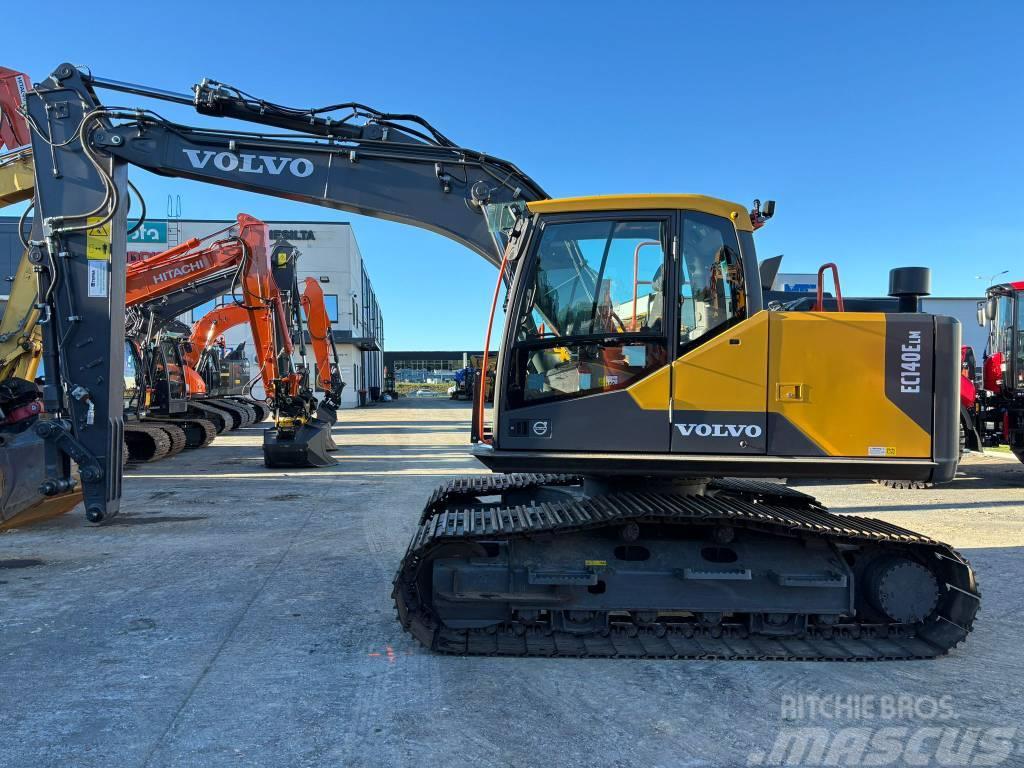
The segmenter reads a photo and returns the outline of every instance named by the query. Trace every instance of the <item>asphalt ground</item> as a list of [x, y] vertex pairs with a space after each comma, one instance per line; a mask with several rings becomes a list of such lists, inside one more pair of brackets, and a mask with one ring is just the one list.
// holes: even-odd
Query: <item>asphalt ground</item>
[[977, 569], [984, 598], [976, 629], [965, 644], [943, 659], [917, 662], [837, 663], [469, 658], [432, 656], [400, 630], [390, 600], [390, 582], [431, 489], [452, 475], [485, 471], [468, 455], [468, 405], [423, 399], [343, 412], [335, 433], [341, 463], [323, 470], [267, 471], [262, 465], [258, 427], [219, 437], [212, 446], [128, 473], [122, 514], [108, 526], [90, 527], [79, 510], [36, 526], [0, 534], [0, 766], [553, 766], [938, 765], [1024, 765], [1024, 632], [1024, 468], [1007, 455], [969, 456], [956, 483], [931, 490], [895, 491], [864, 482], [799, 485], [838, 512], [873, 515], [947, 541], [959, 549]]

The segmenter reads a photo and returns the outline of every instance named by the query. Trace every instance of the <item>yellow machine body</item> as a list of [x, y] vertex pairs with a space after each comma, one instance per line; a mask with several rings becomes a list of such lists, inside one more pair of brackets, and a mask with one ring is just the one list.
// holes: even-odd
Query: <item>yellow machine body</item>
[[[932, 454], [932, 433], [887, 396], [885, 360], [887, 329], [900, 318], [879, 313], [761, 312], [676, 360], [671, 366], [672, 412], [729, 412], [769, 417], [765, 421], [785, 424], [805, 441], [804, 445], [791, 444], [789, 453], [844, 457], [906, 458], [929, 459]], [[636, 399], [649, 407], [653, 404], [648, 386]], [[931, 392], [920, 392], [920, 396], [931, 401]]]

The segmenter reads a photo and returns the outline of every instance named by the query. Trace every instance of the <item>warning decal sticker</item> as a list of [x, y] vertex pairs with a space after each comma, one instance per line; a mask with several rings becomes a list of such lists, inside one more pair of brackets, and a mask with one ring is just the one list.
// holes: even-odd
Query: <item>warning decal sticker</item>
[[87, 224], [91, 227], [87, 232], [87, 243], [86, 256], [89, 261], [109, 261], [111, 256], [111, 231], [110, 222], [100, 225], [98, 224], [106, 217], [90, 217]]

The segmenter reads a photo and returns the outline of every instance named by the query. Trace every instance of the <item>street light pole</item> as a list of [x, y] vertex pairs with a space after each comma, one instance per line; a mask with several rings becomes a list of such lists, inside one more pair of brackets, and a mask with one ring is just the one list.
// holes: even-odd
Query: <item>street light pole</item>
[[[1009, 273], [1008, 269], [994, 274], [989, 277], [988, 287], [990, 287], [994, 284], [995, 278], [1000, 277]], [[984, 276], [979, 274], [975, 279], [983, 279]]]

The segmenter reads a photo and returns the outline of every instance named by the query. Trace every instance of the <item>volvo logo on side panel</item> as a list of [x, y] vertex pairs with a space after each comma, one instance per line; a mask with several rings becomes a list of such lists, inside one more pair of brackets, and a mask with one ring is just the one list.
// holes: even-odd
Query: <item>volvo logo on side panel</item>
[[537, 420], [532, 422], [531, 429], [534, 436], [543, 438], [546, 437], [550, 437], [551, 432], [549, 420]]
[[672, 451], [699, 453], [765, 453], [767, 440], [767, 417], [765, 413], [732, 411], [690, 411], [675, 411], [671, 444]]
[[713, 438], [728, 437], [740, 437], [744, 436], [752, 438], [760, 437], [764, 430], [759, 425], [753, 424], [705, 424], [681, 423], [676, 425], [679, 430], [684, 437], [692, 436]]

